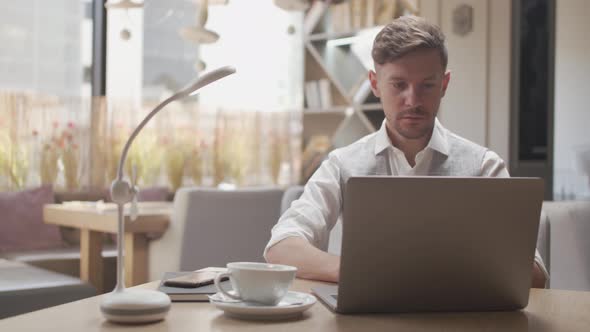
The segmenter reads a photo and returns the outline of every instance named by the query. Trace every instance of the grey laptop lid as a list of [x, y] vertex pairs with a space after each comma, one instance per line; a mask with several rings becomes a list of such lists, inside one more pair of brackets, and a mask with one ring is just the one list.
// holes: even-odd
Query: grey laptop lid
[[337, 299], [329, 288], [318, 289], [314, 292], [326, 303], [336, 305], [335, 310], [342, 313], [438, 311], [477, 311], [518, 309], [527, 306], [543, 192], [543, 180], [534, 178], [467, 178], [445, 177], [351, 177], [347, 183], [344, 195], [343, 230], [340, 276]]

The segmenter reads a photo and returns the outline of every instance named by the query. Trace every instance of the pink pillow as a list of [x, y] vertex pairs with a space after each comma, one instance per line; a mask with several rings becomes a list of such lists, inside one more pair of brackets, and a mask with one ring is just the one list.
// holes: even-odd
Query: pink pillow
[[54, 203], [54, 195], [52, 186], [48, 185], [37, 188], [16, 192], [0, 192], [0, 252], [31, 250], [63, 247], [63, 243], [61, 237], [58, 226], [52, 225], [48, 225], [43, 222], [43, 204]]

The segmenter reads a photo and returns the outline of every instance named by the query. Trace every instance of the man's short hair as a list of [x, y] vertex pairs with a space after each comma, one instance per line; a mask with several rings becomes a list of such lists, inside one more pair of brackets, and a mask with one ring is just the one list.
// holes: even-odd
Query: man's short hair
[[439, 51], [443, 68], [446, 70], [448, 59], [447, 49], [445, 45], [445, 37], [440, 28], [435, 25], [430, 23], [423, 18], [415, 16], [403, 16], [394, 20], [380, 31], [373, 42], [372, 57], [375, 63], [381, 65], [398, 59], [411, 52], [422, 49], [434, 49]]

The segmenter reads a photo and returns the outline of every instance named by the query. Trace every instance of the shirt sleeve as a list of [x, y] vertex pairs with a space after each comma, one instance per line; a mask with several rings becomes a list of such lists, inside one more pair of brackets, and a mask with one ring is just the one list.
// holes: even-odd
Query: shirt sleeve
[[331, 153], [309, 180], [305, 186], [302, 196], [291, 204], [290, 208], [285, 211], [271, 231], [271, 238], [264, 250], [263, 254], [265, 258], [268, 250], [277, 243], [286, 238], [296, 236], [303, 238], [319, 249], [326, 251], [328, 247], [329, 233], [336, 223], [342, 208], [342, 201], [340, 183], [340, 164], [337, 156]]
[[[494, 151], [488, 150], [484, 156], [482, 163], [482, 168], [481, 172], [482, 176], [493, 177], [510, 177], [510, 176], [505, 163]], [[537, 264], [543, 273], [546, 279], [546, 287], [548, 284], [549, 278], [549, 274], [545, 266], [542, 258], [538, 250], [536, 250], [534, 260]]]
[[535, 254], [534, 261], [538, 265], [545, 277], [545, 287], [546, 289], [549, 284], [549, 282], [550, 276], [545, 266], [542, 258], [538, 250], [535, 250]]
[[505, 163], [503, 159], [498, 155], [494, 152], [488, 149], [485, 154], [482, 162], [481, 171], [481, 176], [488, 177], [510, 177], [510, 176]]

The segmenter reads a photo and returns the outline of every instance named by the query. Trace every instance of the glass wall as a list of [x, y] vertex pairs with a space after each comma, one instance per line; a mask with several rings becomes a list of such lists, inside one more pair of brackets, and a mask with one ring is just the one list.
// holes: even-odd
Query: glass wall
[[203, 89], [198, 96], [171, 104], [150, 123], [137, 139], [135, 159], [128, 161], [138, 169], [140, 185], [166, 184], [174, 189], [182, 185], [252, 185], [289, 184], [298, 182], [301, 121], [303, 58], [302, 33], [303, 13], [282, 11], [271, 0], [195, 1], [171, 0], [167, 1], [146, 1], [141, 9], [119, 10], [110, 9], [108, 13], [107, 82], [107, 109], [105, 117], [104, 135], [109, 138], [110, 155], [115, 155], [131, 130], [153, 106], [205, 72], [226, 65], [236, 66], [237, 73]]
[[90, 85], [90, 76], [92, 61], [92, 4], [90, 0], [55, 0], [51, 1], [35, 0], [9, 1], [0, 0], [0, 81], [0, 190], [17, 189], [41, 183], [51, 183], [61, 187], [77, 187], [84, 169], [88, 167], [84, 157], [87, 153], [88, 131], [90, 119], [89, 100], [91, 92]]
[[92, 7], [91, 0], [54, 0], [50, 1], [38, 0], [22, 0], [18, 1], [0, 0], [0, 7], [0, 84], [0, 88], [4, 91], [27, 92], [48, 94], [64, 97], [90, 96], [90, 76], [92, 37]]
[[302, 36], [303, 13], [282, 11], [271, 0], [195, 1], [177, 0], [135, 2], [141, 7], [132, 9], [111, 8], [107, 9], [106, 97], [91, 97], [93, 8], [100, 8], [101, 0], [34, 0], [16, 1], [0, 0], [0, 186], [0, 190], [14, 190], [51, 183], [57, 191], [106, 189], [114, 177], [122, 147], [132, 130], [155, 105], [206, 71], [225, 65], [234, 65], [238, 73], [204, 89], [198, 96], [170, 104], [152, 121], [135, 141], [127, 160], [126, 176], [135, 169], [139, 186], [165, 186], [173, 190], [185, 185], [217, 185], [242, 186], [280, 184], [285, 185], [298, 182], [301, 122], [303, 61]]

